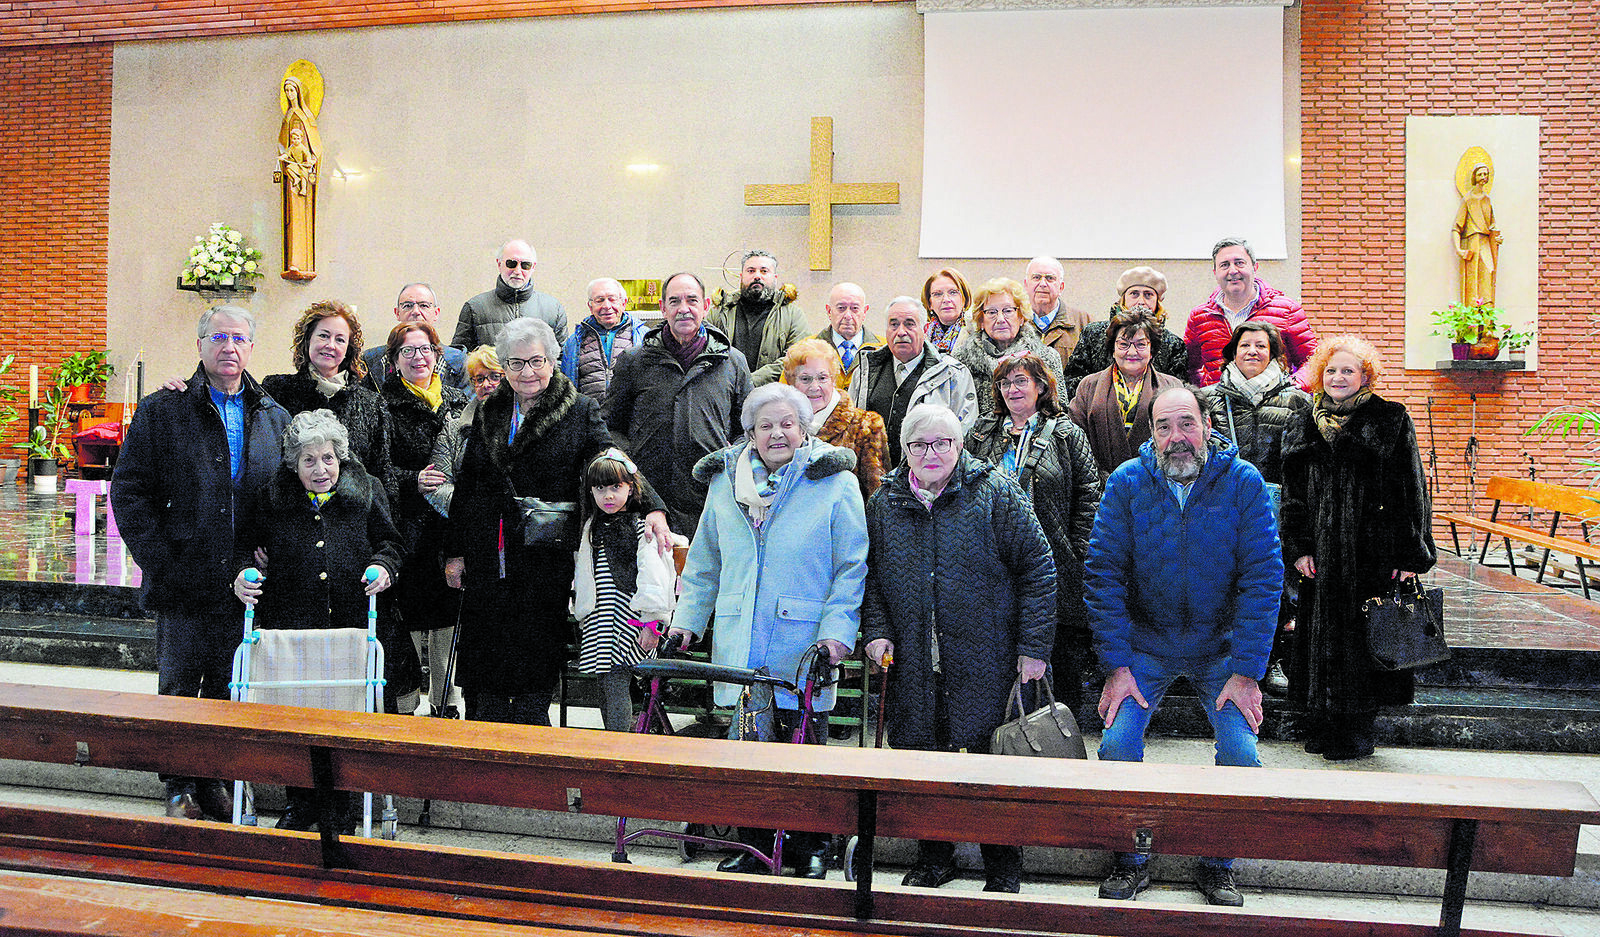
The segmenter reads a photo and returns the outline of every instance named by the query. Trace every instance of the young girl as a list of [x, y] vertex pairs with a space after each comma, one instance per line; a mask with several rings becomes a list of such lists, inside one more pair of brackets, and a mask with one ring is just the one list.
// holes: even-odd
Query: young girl
[[602, 720], [607, 731], [631, 731], [633, 724], [630, 665], [653, 654], [675, 604], [675, 571], [644, 527], [639, 497], [640, 477], [634, 462], [620, 450], [611, 447], [588, 464], [584, 478], [596, 509], [584, 523], [576, 558], [574, 613], [580, 624], [579, 672], [598, 675], [602, 694]]

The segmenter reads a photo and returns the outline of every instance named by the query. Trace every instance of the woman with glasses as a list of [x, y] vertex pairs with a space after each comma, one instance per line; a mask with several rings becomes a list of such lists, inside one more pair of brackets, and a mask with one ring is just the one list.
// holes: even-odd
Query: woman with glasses
[[1156, 371], [1152, 366], [1153, 351], [1157, 346], [1162, 328], [1154, 316], [1141, 309], [1116, 311], [1105, 334], [1104, 349], [1113, 362], [1105, 369], [1084, 378], [1070, 404], [1069, 415], [1085, 432], [1095, 457], [1102, 483], [1119, 465], [1138, 454], [1140, 446], [1151, 437], [1149, 404], [1160, 391], [1183, 384], [1180, 378]]
[[[419, 648], [426, 634], [430, 661], [430, 705], [436, 711], [451, 704], [443, 682], [460, 600], [445, 584], [441, 542], [442, 518], [427, 500], [427, 492], [441, 485], [444, 478], [432, 461], [435, 441], [448, 422], [459, 416], [466, 403], [466, 394], [442, 381], [439, 364], [441, 349], [437, 332], [426, 322], [405, 322], [394, 327], [388, 335], [386, 357], [392, 371], [381, 392], [389, 414], [391, 473], [397, 494], [393, 512], [406, 557], [392, 594], [395, 616]], [[386, 686], [386, 698], [397, 698], [400, 713], [415, 712], [419, 701], [416, 694], [421, 675], [397, 688]]]
[[467, 433], [481, 405], [503, 382], [503, 374], [493, 347], [483, 344], [466, 356], [465, 370], [472, 396], [458, 417], [452, 420], [436, 438], [431, 464], [433, 471], [426, 471], [418, 477], [425, 496], [442, 517], [448, 517], [450, 504], [455, 488], [454, 480], [459, 470], [465, 447]]
[[987, 462], [997, 464], [1014, 477], [1028, 497], [1048, 539], [1057, 574], [1057, 624], [1052, 663], [1053, 684], [1057, 698], [1075, 709], [1083, 702], [1084, 679], [1094, 663], [1083, 589], [1083, 566], [1101, 492], [1099, 473], [1086, 435], [1064, 412], [1057, 395], [1057, 383], [1035, 355], [1024, 353], [1004, 357], [994, 371], [995, 413], [980, 420], [966, 438], [966, 451]]
[[[559, 368], [561, 344], [548, 322], [522, 317], [506, 323], [494, 350], [504, 375], [499, 387], [482, 399], [468, 425], [444, 538], [447, 584], [463, 591], [457, 667], [468, 719], [549, 726], [551, 700], [573, 636], [568, 613], [579, 528], [577, 513], [585, 468], [594, 457], [613, 445], [596, 401], [580, 393]], [[646, 486], [641, 498], [653, 543], [671, 544], [660, 499]]]
[[[893, 690], [888, 698], [890, 734], [896, 749], [987, 752], [992, 732], [1001, 724], [1013, 681], [1042, 679], [1051, 656], [1056, 624], [1056, 573], [1049, 543], [1024, 494], [1006, 469], [963, 451], [961, 424], [946, 406], [924, 402], [909, 410], [900, 429], [905, 461], [890, 472], [866, 508], [869, 548], [861, 628], [867, 657], [879, 666], [891, 654]], [[902, 881], [904, 885], [936, 888], [956, 878], [953, 843], [922, 840], [915, 865]], [[1022, 868], [1020, 847], [982, 845], [987, 891], [1018, 893]]]
[[962, 275], [952, 268], [942, 268], [926, 280], [922, 289], [923, 307], [927, 310], [928, 320], [924, 328], [927, 342], [943, 354], [952, 354], [962, 337], [966, 314], [972, 300], [970, 288]]
[[1031, 320], [1031, 308], [1022, 284], [1010, 278], [995, 278], [986, 283], [973, 295], [972, 312], [975, 330], [959, 343], [953, 356], [966, 365], [972, 374], [981, 418], [994, 412], [994, 394], [992, 388], [992, 374], [1000, 359], [1011, 353], [1028, 352], [1038, 357], [1058, 383], [1061, 379], [1062, 363], [1059, 353], [1043, 343]]
[[1162, 273], [1148, 266], [1138, 266], [1125, 271], [1118, 280], [1116, 301], [1112, 304], [1107, 318], [1086, 325], [1074, 350], [1064, 365], [1066, 379], [1061, 388], [1065, 399], [1072, 399], [1083, 378], [1102, 370], [1112, 363], [1105, 339], [1111, 317], [1122, 311], [1140, 308], [1153, 316], [1158, 326], [1154, 339], [1152, 358], [1156, 370], [1164, 374], [1183, 375], [1188, 373], [1187, 349], [1184, 340], [1166, 328], [1167, 312], [1163, 304], [1168, 281]]
[[294, 373], [269, 375], [262, 380], [262, 386], [292, 416], [319, 409], [331, 410], [348, 432], [349, 450], [371, 477], [384, 484], [391, 503], [397, 494], [392, 484], [386, 410], [378, 393], [363, 383], [367, 368], [362, 360], [363, 341], [361, 325], [350, 307], [336, 299], [315, 303], [303, 312], [293, 327], [293, 355]]
[[855, 473], [860, 484], [863, 503], [876, 491], [881, 483], [887, 460], [887, 434], [880, 414], [854, 407], [848, 393], [838, 389], [836, 383], [843, 363], [832, 344], [821, 339], [812, 338], [799, 341], [788, 350], [783, 361], [783, 382], [798, 389], [810, 403], [809, 432], [819, 440], [851, 451], [856, 455]]

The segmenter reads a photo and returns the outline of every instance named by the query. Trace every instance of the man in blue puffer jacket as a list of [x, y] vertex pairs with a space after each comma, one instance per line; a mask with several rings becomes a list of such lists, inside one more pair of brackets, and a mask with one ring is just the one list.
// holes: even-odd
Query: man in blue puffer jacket
[[[1105, 761], [1143, 761], [1145, 729], [1168, 688], [1180, 676], [1187, 676], [1209, 705], [1203, 707], [1214, 729], [1217, 765], [1260, 767], [1255, 737], [1263, 716], [1258, 680], [1264, 676], [1276, 621], [1282, 570], [1279, 538], [1268, 490], [1257, 468], [1239, 457], [1233, 443], [1210, 432], [1209, 421], [1190, 387], [1174, 387], [1151, 401], [1152, 439], [1110, 475], [1097, 512], [1086, 563], [1086, 594], [1097, 654], [1107, 678], [1098, 709], [1105, 725], [1098, 757]], [[1119, 852], [1112, 872], [1099, 888], [1101, 898], [1129, 899], [1150, 884], [1144, 856]], [[1230, 858], [1202, 858], [1196, 870], [1196, 884], [1211, 904], [1243, 905], [1232, 878]]]

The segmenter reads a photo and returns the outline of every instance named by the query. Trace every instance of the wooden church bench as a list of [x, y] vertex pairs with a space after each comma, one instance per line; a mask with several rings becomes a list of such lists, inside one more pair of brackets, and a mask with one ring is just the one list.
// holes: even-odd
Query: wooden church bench
[[243, 777], [262, 782], [370, 790], [486, 804], [858, 833], [866, 857], [877, 835], [986, 841], [1108, 850], [1147, 846], [1156, 852], [1447, 869], [1439, 925], [1138, 902], [944, 893], [877, 885], [868, 870], [855, 885], [552, 859], [212, 824], [18, 807], [0, 807], [0, 867], [125, 881], [192, 882], [188, 887], [340, 906], [460, 914], [470, 920], [557, 921], [578, 930], [625, 913], [652, 916], [646, 923], [616, 925], [613, 933], [767, 934], [782, 927], [897, 934], [1046, 932], [1145, 935], [1224, 929], [1231, 934], [1485, 934], [1458, 927], [1470, 870], [1571, 876], [1581, 825], [1600, 823], [1600, 805], [1582, 784], [1567, 782], [1047, 760], [818, 746], [761, 745], [274, 707], [101, 691], [0, 684], [0, 749], [8, 758]]
[[[1478, 562], [1485, 565], [1492, 539], [1502, 538], [1510, 572], [1516, 576], [1518, 566], [1511, 544], [1515, 540], [1544, 550], [1536, 580], [1542, 583], [1553, 552], [1568, 554], [1576, 558], [1579, 580], [1586, 598], [1590, 598], [1586, 563], [1600, 563], [1600, 546], [1587, 542], [1588, 524], [1600, 518], [1600, 493], [1559, 485], [1505, 477], [1491, 477], [1486, 484], [1484, 496], [1494, 502], [1488, 519], [1467, 514], [1435, 512], [1436, 519], [1450, 526], [1455, 553], [1463, 555], [1458, 527], [1484, 532], [1484, 540], [1478, 551]], [[1501, 519], [1502, 507], [1521, 507], [1552, 512], [1548, 528], [1542, 531]], [[1558, 534], [1562, 519], [1578, 521], [1582, 539]]]

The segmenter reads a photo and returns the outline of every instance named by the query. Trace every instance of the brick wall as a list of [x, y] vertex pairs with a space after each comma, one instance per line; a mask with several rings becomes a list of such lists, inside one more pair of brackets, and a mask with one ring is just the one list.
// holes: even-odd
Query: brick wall
[[0, 49], [0, 140], [7, 141], [5, 158], [0, 161], [0, 355], [16, 352], [14, 367], [1, 381], [20, 390], [19, 408], [25, 415], [1, 441], [0, 455], [14, 455], [8, 444], [25, 436], [29, 365], [40, 365], [42, 387], [64, 354], [106, 348], [105, 295], [109, 202], [112, 45], [87, 45]]
[[[1425, 400], [1433, 397], [1441, 508], [1467, 508], [1468, 471], [1464, 453], [1472, 427], [1471, 393], [1477, 394], [1478, 484], [1492, 474], [1526, 477], [1531, 455], [1541, 480], [1579, 484], [1568, 447], [1555, 438], [1522, 439], [1522, 430], [1553, 405], [1582, 402], [1593, 406], [1600, 319], [1596, 315], [1597, 166], [1600, 162], [1600, 40], [1594, 3], [1488, 0], [1467, 5], [1420, 0], [1361, 3], [1306, 0], [1302, 21], [1303, 203], [1302, 271], [1305, 307], [1323, 335], [1354, 330], [1376, 343], [1391, 366], [1383, 392], [1408, 404], [1418, 425], [1425, 460], [1429, 443]], [[1539, 236], [1539, 369], [1536, 373], [1461, 378], [1429, 371], [1403, 372], [1405, 177], [1404, 120], [1409, 115], [1494, 115], [1533, 114], [1541, 117]]]

